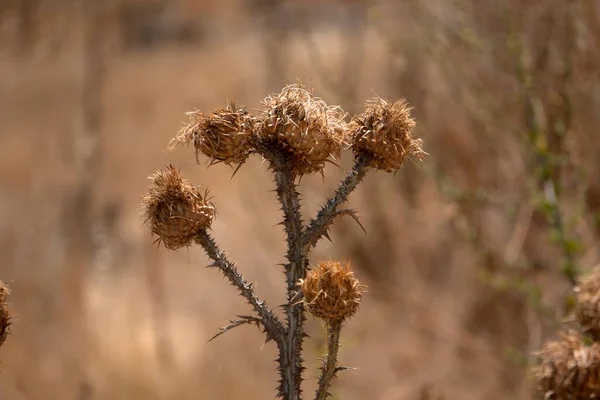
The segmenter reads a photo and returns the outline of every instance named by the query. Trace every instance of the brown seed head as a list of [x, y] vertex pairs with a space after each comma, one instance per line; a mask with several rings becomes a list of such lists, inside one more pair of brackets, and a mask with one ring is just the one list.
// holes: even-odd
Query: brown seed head
[[576, 289], [576, 298], [577, 302], [576, 311], [577, 316], [584, 330], [591, 335], [597, 340], [600, 340], [600, 267], [597, 267], [580, 280], [578, 287]]
[[10, 293], [8, 287], [0, 280], [0, 347], [4, 342], [9, 332], [9, 327], [11, 324], [11, 316], [8, 310], [6, 301], [9, 294]]
[[158, 236], [158, 241], [162, 241], [167, 248], [173, 250], [190, 245], [194, 237], [199, 231], [209, 228], [215, 215], [215, 209], [213, 205], [185, 180], [176, 168], [171, 165], [163, 170], [159, 170], [149, 178], [152, 182], [142, 200], [146, 221], [150, 224], [152, 233]]
[[193, 143], [198, 158], [198, 153], [203, 153], [213, 161], [222, 162], [226, 164], [242, 164], [254, 150], [250, 139], [254, 133], [255, 119], [244, 108], [237, 108], [232, 102], [224, 109], [217, 110], [210, 115], [206, 115], [199, 112], [190, 112], [190, 122], [184, 127], [180, 131], [170, 144], [171, 149], [177, 145]]
[[344, 115], [340, 107], [328, 107], [324, 101], [315, 97], [300, 85], [288, 85], [280, 93], [271, 95], [264, 100], [264, 118], [260, 126], [259, 133], [265, 142], [275, 144], [290, 156], [295, 174], [300, 175], [322, 171], [326, 162], [329, 157], [339, 157], [342, 145], [347, 141], [347, 127], [343, 119]]
[[306, 279], [299, 280], [301, 287], [308, 310], [315, 316], [330, 322], [337, 322], [345, 320], [351, 317], [358, 309], [364, 289], [357, 279], [354, 276], [349, 263], [343, 265], [339, 262], [335, 261], [327, 261], [319, 263], [317, 267], [308, 273]]
[[398, 170], [406, 158], [412, 156], [420, 159], [426, 154], [421, 147], [422, 143], [421, 139], [412, 139], [412, 132], [415, 126], [415, 122], [410, 115], [410, 108], [404, 99], [391, 104], [378, 97], [367, 100], [365, 112], [354, 120], [351, 124], [351, 129], [353, 137], [351, 146], [356, 156], [366, 155], [372, 157], [369, 165], [375, 168], [391, 172]]
[[600, 389], [600, 343], [588, 341], [576, 331], [560, 332], [562, 340], [547, 342], [542, 350], [538, 355], [541, 359], [541, 363], [532, 369], [532, 373], [538, 390], [545, 394], [545, 398], [558, 400], [577, 399], [595, 399]]

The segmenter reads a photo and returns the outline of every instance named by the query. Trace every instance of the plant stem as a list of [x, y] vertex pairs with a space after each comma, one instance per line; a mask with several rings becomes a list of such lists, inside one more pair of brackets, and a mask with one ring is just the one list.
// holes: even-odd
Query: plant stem
[[[298, 324], [297, 321], [304, 321], [303, 309], [298, 310], [298, 306], [291, 307], [286, 305], [288, 316], [288, 326], [287, 330], [279, 320], [267, 306], [265, 302], [258, 299], [251, 284], [246, 282], [233, 263], [227, 260], [223, 251], [219, 249], [214, 240], [206, 231], [200, 231], [196, 237], [196, 241], [203, 247], [207, 254], [214, 262], [213, 266], [218, 267], [234, 286], [236, 286], [260, 317], [268, 338], [276, 342], [279, 350], [279, 355], [278, 359], [280, 376], [279, 396], [287, 400], [300, 400], [301, 373], [302, 369], [300, 356], [303, 334], [300, 330], [300, 340], [298, 341], [289, 327], [296, 327], [297, 332], [297, 324], [302, 329], [302, 323]], [[288, 277], [288, 286], [291, 278], [290, 269], [287, 265], [286, 270]], [[297, 354], [293, 352], [297, 349]]]
[[302, 237], [302, 245], [308, 252], [308, 249], [315, 246], [322, 237], [326, 235], [329, 228], [336, 216], [338, 216], [338, 206], [345, 202], [348, 197], [362, 180], [368, 171], [368, 164], [371, 158], [365, 155], [357, 158], [352, 169], [338, 187], [333, 197], [329, 198], [325, 204], [318, 213], [316, 217], [312, 220], [304, 231]]
[[260, 154], [270, 162], [270, 166], [274, 172], [277, 197], [281, 205], [284, 216], [283, 222], [288, 246], [288, 251], [286, 255], [288, 262], [285, 266], [288, 300], [284, 307], [287, 320], [287, 330], [279, 360], [279, 367], [281, 379], [278, 391], [278, 396], [287, 400], [299, 400], [301, 393], [302, 373], [304, 369], [301, 353], [304, 336], [303, 326], [306, 318], [303, 304], [299, 302], [298, 294], [300, 290], [298, 283], [300, 279], [305, 277], [308, 265], [308, 250], [302, 246], [302, 236], [303, 228], [300, 208], [299, 195], [290, 159], [278, 143], [259, 140], [254, 144]]
[[286, 381], [282, 382], [279, 393], [287, 400], [295, 400], [300, 398], [303, 368], [301, 352], [304, 336], [303, 327], [305, 320], [304, 306], [297, 299], [299, 290], [298, 281], [305, 276], [307, 268], [307, 253], [303, 250], [301, 241], [302, 225], [300, 210], [299, 197], [291, 168], [287, 163], [272, 163], [275, 174], [276, 189], [284, 214], [284, 227], [286, 232], [288, 247], [286, 271], [288, 302], [285, 306], [288, 324], [287, 329], [286, 346], [288, 350], [287, 357], [284, 364]]
[[277, 197], [281, 204], [284, 217], [283, 223], [287, 237], [288, 249], [287, 258], [288, 262], [285, 266], [288, 298], [288, 302], [285, 306], [287, 321], [287, 333], [279, 358], [281, 378], [278, 395], [287, 400], [300, 400], [303, 367], [302, 346], [305, 335], [303, 327], [306, 318], [303, 304], [298, 301], [299, 286], [298, 281], [306, 276], [308, 265], [308, 253], [321, 236], [326, 234], [329, 226], [340, 213], [336, 207], [345, 202], [350, 194], [365, 176], [370, 159], [366, 156], [358, 157], [352, 170], [340, 185], [332, 198], [328, 200], [316, 217], [307, 228], [303, 227], [300, 209], [299, 196], [294, 174], [288, 157], [279, 150], [277, 146], [262, 141], [255, 144], [260, 154], [268, 160], [274, 172]]
[[284, 347], [283, 339], [286, 331], [284, 326], [268, 307], [264, 301], [259, 300], [255, 293], [253, 285], [245, 281], [244, 277], [237, 270], [234, 263], [230, 262], [226, 257], [224, 253], [217, 245], [212, 237], [205, 230], [201, 230], [195, 237], [196, 242], [201, 245], [207, 254], [214, 262], [213, 266], [219, 268], [232, 285], [236, 287], [260, 317], [268, 338], [275, 341], [281, 351]]
[[328, 336], [327, 341], [328, 350], [327, 357], [321, 368], [321, 375], [319, 379], [319, 386], [317, 390], [315, 400], [326, 400], [331, 383], [338, 370], [337, 365], [337, 358], [339, 347], [339, 340], [342, 322], [338, 321], [337, 321], [327, 323]]
[[[542, 104], [535, 94], [533, 79], [535, 71], [530, 71], [525, 62], [525, 49], [515, 29], [511, 24], [511, 29], [515, 44], [513, 50], [516, 61], [516, 77], [520, 87], [520, 92], [525, 113], [525, 122], [532, 161], [533, 175], [537, 187], [535, 188], [544, 200], [542, 211], [548, 222], [557, 234], [558, 245], [563, 255], [561, 271], [568, 282], [573, 286], [577, 285], [578, 268], [574, 250], [572, 248], [572, 240], [568, 233], [563, 220], [563, 215], [560, 208], [560, 200], [557, 186], [559, 178], [555, 176], [557, 171], [553, 157], [556, 157], [547, 146], [548, 137], [545, 137], [543, 128], [540, 122], [541, 114], [535, 104]], [[565, 135], [571, 123], [570, 104], [566, 89], [570, 80], [570, 53], [567, 58], [564, 76], [564, 87], [563, 100], [565, 104], [564, 119], [565, 131], [558, 136]], [[567, 53], [571, 50], [567, 48]]]

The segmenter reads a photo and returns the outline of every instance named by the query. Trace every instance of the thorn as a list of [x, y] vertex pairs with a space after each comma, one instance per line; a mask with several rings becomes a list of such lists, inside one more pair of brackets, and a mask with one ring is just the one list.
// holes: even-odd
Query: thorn
[[321, 170], [320, 172], [322, 179], [323, 183], [325, 183], [325, 177], [324, 170]]
[[[337, 167], [341, 169], [341, 166], [339, 165], [335, 162], [331, 160], [327, 159], [326, 158], [325, 162], [328, 163], [332, 164]], [[323, 176], [323, 171], [321, 171]]]
[[354, 371], [358, 369], [353, 367], [339, 366], [334, 369], [334, 374], [337, 374], [338, 372], [345, 371]]
[[346, 210], [341, 210], [336, 212], [335, 216], [342, 215], [347, 215], [353, 218], [361, 228], [366, 235], [368, 233], [360, 221], [356, 210], [348, 209], [344, 209]]
[[232, 180], [241, 167], [244, 163], [245, 162], [240, 162], [235, 169], [231, 177], [230, 176], [230, 180]]
[[259, 327], [262, 323], [262, 320], [256, 317], [248, 316], [238, 316], [239, 320], [229, 320], [230, 324], [224, 327], [219, 328], [219, 332], [209, 339], [207, 342], [208, 343], [225, 333], [232, 329], [245, 324], [253, 324]]

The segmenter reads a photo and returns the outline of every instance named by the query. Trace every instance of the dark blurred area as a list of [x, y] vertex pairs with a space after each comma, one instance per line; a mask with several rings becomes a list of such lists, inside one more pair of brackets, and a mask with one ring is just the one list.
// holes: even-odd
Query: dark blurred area
[[[12, 333], [0, 350], [0, 399], [15, 400], [60, 399], [261, 399], [274, 397], [276, 351], [256, 329], [242, 327], [210, 343], [206, 343], [228, 319], [250, 311], [215, 271], [204, 268], [209, 262], [198, 247], [176, 252], [156, 248], [140, 215], [139, 201], [151, 172], [173, 161], [193, 184], [210, 188], [218, 212], [214, 235], [250, 281], [257, 281], [259, 294], [274, 305], [284, 303], [283, 273], [284, 237], [270, 173], [257, 157], [247, 162], [233, 178], [229, 167], [198, 165], [192, 149], [165, 150], [192, 109], [210, 112], [231, 100], [255, 110], [266, 95], [300, 79], [319, 96], [351, 113], [360, 113], [367, 97], [407, 98], [428, 156], [423, 163], [408, 162], [398, 174], [371, 173], [349, 202], [358, 210], [368, 235], [350, 219], [337, 222], [329, 241], [317, 247], [312, 261], [332, 257], [349, 260], [369, 290], [359, 313], [343, 330], [340, 363], [359, 369], [342, 373], [334, 385], [333, 399], [534, 399], [526, 368], [544, 341], [569, 317], [570, 293], [577, 276], [600, 262], [600, 3], [592, 0], [501, 0], [497, 1], [391, 0], [0, 0], [0, 279], [11, 286]], [[324, 176], [306, 177], [301, 188], [308, 219], [330, 194], [353, 161], [349, 151], [337, 166], [328, 166]], [[312, 393], [324, 344], [320, 323], [310, 319], [306, 344], [307, 374], [305, 393]]]

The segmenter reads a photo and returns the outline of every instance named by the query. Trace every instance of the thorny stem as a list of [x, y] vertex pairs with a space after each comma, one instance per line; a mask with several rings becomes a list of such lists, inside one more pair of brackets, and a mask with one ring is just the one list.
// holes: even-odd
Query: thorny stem
[[282, 153], [281, 149], [275, 144], [258, 141], [255, 145], [260, 154], [268, 160], [274, 172], [277, 197], [281, 204], [284, 217], [283, 223], [287, 238], [288, 250], [286, 257], [288, 262], [285, 266], [288, 300], [284, 306], [287, 320], [287, 329], [284, 341], [284, 346], [280, 352], [279, 364], [281, 378], [278, 396], [287, 400], [299, 400], [301, 393], [302, 373], [304, 369], [301, 354], [304, 335], [303, 326], [306, 318], [303, 304], [299, 302], [298, 294], [300, 290], [298, 283], [300, 279], [305, 277], [308, 265], [308, 251], [303, 248], [301, 239], [303, 228], [300, 207], [299, 196], [291, 163], [287, 155]]
[[327, 323], [328, 336], [327, 341], [328, 350], [327, 357], [321, 368], [321, 375], [319, 379], [319, 386], [317, 390], [315, 400], [325, 400], [329, 395], [328, 391], [332, 381], [338, 371], [337, 364], [337, 358], [339, 347], [339, 340], [341, 329], [341, 322], [339, 321]]
[[196, 242], [201, 245], [207, 254], [214, 262], [213, 266], [219, 268], [226, 278], [228, 278], [232, 285], [236, 287], [260, 317], [268, 338], [276, 342], [280, 350], [284, 348], [282, 340], [285, 334], [285, 327], [268, 307], [264, 301], [259, 300], [255, 293], [253, 285], [245, 281], [241, 273], [238, 272], [234, 264], [227, 259], [224, 253], [217, 245], [212, 237], [205, 230], [201, 230], [195, 237]]
[[301, 353], [304, 336], [303, 326], [306, 319], [303, 304], [298, 302], [297, 295], [299, 291], [298, 281], [305, 276], [307, 268], [307, 254], [303, 249], [301, 243], [302, 224], [300, 210], [299, 198], [290, 163], [283, 163], [280, 159], [271, 161], [275, 173], [276, 191], [281, 204], [284, 215], [284, 227], [287, 235], [288, 249], [286, 271], [288, 302], [285, 306], [288, 325], [286, 344], [288, 351], [287, 358], [283, 365], [285, 372], [285, 380], [280, 387], [281, 395], [288, 400], [300, 399], [303, 367]]
[[302, 237], [302, 246], [307, 250], [315, 246], [322, 237], [326, 235], [330, 225], [332, 224], [335, 217], [339, 215], [338, 210], [338, 206], [345, 202], [349, 196], [362, 180], [367, 172], [370, 159], [369, 155], [364, 155], [357, 158], [353, 167], [346, 177], [338, 187], [333, 197], [329, 198], [325, 204], [303, 232]]
[[281, 204], [284, 217], [283, 223], [287, 237], [288, 249], [287, 257], [288, 261], [285, 267], [288, 297], [288, 302], [285, 306], [287, 321], [287, 328], [286, 335], [283, 345], [280, 349], [280, 372], [281, 380], [278, 395], [287, 400], [300, 400], [303, 366], [303, 360], [301, 355], [303, 340], [305, 335], [303, 326], [306, 318], [303, 304], [297, 300], [300, 289], [298, 283], [300, 279], [305, 277], [308, 266], [308, 254], [312, 246], [316, 244], [320, 237], [324, 236], [335, 217], [339, 215], [338, 206], [346, 201], [349, 195], [363, 179], [367, 171], [367, 167], [370, 160], [368, 156], [362, 156], [357, 159], [352, 170], [338, 188], [333, 197], [329, 199], [309, 226], [304, 229], [301, 218], [299, 196], [294, 174], [289, 159], [274, 146], [260, 142], [255, 144], [259, 152], [269, 161], [274, 172], [277, 196]]

